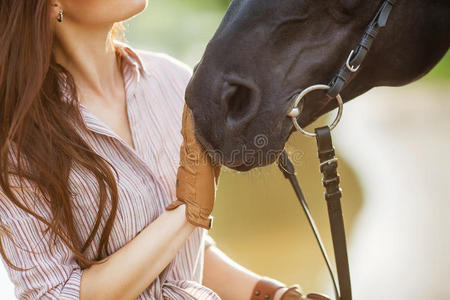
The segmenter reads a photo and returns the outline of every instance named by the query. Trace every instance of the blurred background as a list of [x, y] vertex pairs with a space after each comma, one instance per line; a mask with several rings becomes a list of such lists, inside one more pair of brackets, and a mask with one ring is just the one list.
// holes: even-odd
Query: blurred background
[[[433, 71], [420, 81], [401, 88], [377, 88], [345, 105], [343, 120], [335, 131], [334, 139], [340, 161], [339, 169], [344, 192], [343, 207], [349, 244], [350, 263], [355, 299], [375, 300], [381, 299], [450, 299], [450, 287], [447, 283], [450, 271], [450, 212], [449, 207], [450, 191], [448, 187], [450, 160], [447, 155], [450, 151], [449, 131], [450, 127], [450, 55], [447, 55]], [[298, 283], [307, 291], [318, 291], [333, 294], [330, 280], [308, 223], [288, 183], [274, 165], [246, 173], [224, 170], [214, 211], [215, 224], [210, 233], [221, 249], [236, 261], [255, 272], [275, 278], [288, 284]], [[199, 60], [208, 41], [215, 31], [227, 7], [228, 0], [150, 0], [148, 10], [126, 23], [127, 38], [131, 46], [169, 54], [193, 67]], [[288, 151], [303, 153], [296, 166], [300, 180], [331, 257], [332, 251], [326, 205], [323, 194], [314, 141], [294, 133], [287, 145]], [[0, 299], [14, 299], [13, 288], [4, 270], [0, 267]], [[316, 124], [326, 121], [327, 115]]]

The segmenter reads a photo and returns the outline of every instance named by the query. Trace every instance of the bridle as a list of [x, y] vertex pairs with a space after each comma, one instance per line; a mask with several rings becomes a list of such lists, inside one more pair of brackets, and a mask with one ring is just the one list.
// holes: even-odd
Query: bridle
[[[366, 29], [359, 43], [350, 53], [346, 61], [328, 85], [320, 84], [310, 86], [293, 98], [293, 106], [288, 115], [292, 120], [294, 127], [304, 135], [316, 138], [320, 163], [320, 170], [323, 175], [322, 183], [325, 188], [325, 197], [327, 204], [336, 264], [338, 283], [332, 269], [330, 261], [316, 225], [297, 179], [294, 166], [285, 150], [281, 155], [278, 161], [278, 165], [283, 174], [290, 182], [306, 215], [319, 246], [332, 280], [334, 288], [336, 300], [352, 300], [351, 283], [344, 225], [341, 204], [342, 191], [339, 186], [340, 180], [337, 171], [337, 160], [331, 137], [331, 132], [338, 124], [342, 116], [343, 108], [343, 102], [340, 93], [350, 78], [357, 73], [372, 45], [380, 29], [386, 26], [389, 17], [396, 0], [385, 0]], [[332, 99], [336, 99], [338, 103], [338, 112], [336, 118], [331, 125], [318, 128], [313, 132], [308, 132], [298, 124], [297, 119], [301, 114], [301, 110], [298, 106], [307, 94], [316, 90], [326, 90], [326, 94]]]

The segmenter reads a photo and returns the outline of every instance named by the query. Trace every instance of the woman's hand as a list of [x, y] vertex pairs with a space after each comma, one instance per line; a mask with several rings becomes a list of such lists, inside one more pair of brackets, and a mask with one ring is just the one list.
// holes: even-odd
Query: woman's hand
[[279, 281], [269, 277], [263, 276], [256, 283], [253, 288], [251, 295], [250, 300], [330, 300], [330, 298], [324, 295], [313, 293], [306, 295], [304, 295], [299, 285], [298, 284], [287, 286]]
[[166, 209], [171, 210], [182, 204], [186, 204], [186, 218], [191, 224], [205, 228], [210, 230], [212, 223], [212, 218], [210, 215], [213, 209], [216, 187], [220, 171], [220, 167], [216, 167], [212, 166], [210, 159], [205, 153], [203, 148], [197, 140], [195, 136], [195, 130], [191, 110], [185, 104], [182, 119], [182, 129], [183, 143], [180, 150], [180, 164], [177, 175], [177, 199], [169, 205]]
[[330, 298], [324, 295], [313, 293], [309, 294], [305, 296], [304, 297], [298, 285], [292, 285], [287, 288], [284, 292], [279, 299], [282, 300], [330, 300]]

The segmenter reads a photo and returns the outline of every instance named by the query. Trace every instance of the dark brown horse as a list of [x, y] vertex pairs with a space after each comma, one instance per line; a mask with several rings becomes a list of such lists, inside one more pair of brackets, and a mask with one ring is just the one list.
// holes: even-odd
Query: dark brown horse
[[[207, 47], [206, 51], [187, 89], [186, 100], [194, 115], [200, 141], [216, 154], [216, 159], [227, 166], [240, 170], [246, 170], [271, 163], [277, 158], [273, 153], [279, 154], [293, 130], [292, 122], [287, 116], [292, 104], [292, 97], [307, 87], [319, 83], [325, 84], [329, 83], [358, 41], [383, 0], [233, 0], [219, 28]], [[395, 6], [386, 26], [379, 34], [371, 50], [357, 74], [346, 85], [341, 94], [346, 102], [376, 86], [399, 86], [415, 81], [431, 70], [447, 52], [450, 42], [450, 0], [399, 0]], [[320, 116], [336, 107], [336, 102], [321, 92], [314, 92], [306, 97], [298, 122], [302, 126], [308, 125]], [[263, 136], [265, 139], [262, 144], [255, 140]], [[257, 159], [251, 157], [257, 150], [259, 154]]]

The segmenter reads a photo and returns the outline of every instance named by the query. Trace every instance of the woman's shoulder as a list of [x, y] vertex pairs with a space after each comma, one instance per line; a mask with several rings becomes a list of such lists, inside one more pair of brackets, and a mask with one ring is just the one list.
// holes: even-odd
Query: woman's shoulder
[[126, 43], [115, 41], [116, 45], [122, 46], [126, 53], [138, 62], [144, 70], [144, 72], [157, 77], [170, 77], [169, 79], [177, 81], [183, 81], [186, 85], [192, 75], [192, 69], [188, 65], [168, 54], [160, 52], [135, 48]]
[[152, 51], [148, 50], [138, 49], [136, 51], [141, 58], [145, 66], [159, 66], [174, 70], [183, 72], [187, 73], [191, 75], [193, 70], [186, 64], [166, 53]]
[[186, 85], [190, 79], [192, 75], [192, 69], [186, 64], [166, 53], [151, 51], [147, 50], [137, 49], [136, 52], [141, 60], [146, 73], [158, 76], [169, 77], [170, 80], [180, 81]]

